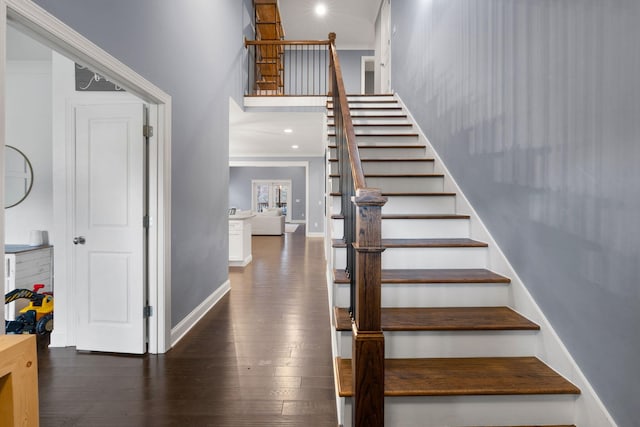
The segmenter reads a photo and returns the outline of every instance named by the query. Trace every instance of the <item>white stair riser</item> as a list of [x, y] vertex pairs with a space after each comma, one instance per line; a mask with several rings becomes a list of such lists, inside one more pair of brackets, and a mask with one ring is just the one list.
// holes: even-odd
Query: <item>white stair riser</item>
[[333, 268], [336, 270], [344, 270], [346, 266], [346, 248], [332, 248], [332, 254]]
[[[382, 307], [477, 307], [508, 306], [510, 302], [508, 284], [493, 283], [479, 284], [458, 283], [453, 284], [382, 284], [381, 292]], [[341, 307], [350, 307], [350, 293], [349, 284], [334, 284], [334, 305]]]
[[[359, 101], [353, 100], [355, 101], [348, 101], [349, 107], [352, 114], [355, 109], [360, 109], [357, 111], [382, 110], [396, 109], [400, 106], [395, 102], [382, 102], [385, 100], [376, 100], [379, 102], [365, 102]], [[333, 112], [333, 104], [328, 102], [327, 109], [331, 112]]]
[[[405, 136], [383, 135], [371, 135], [358, 131], [356, 134], [356, 138], [358, 145], [371, 144], [385, 145], [389, 144], [400, 145], [418, 144], [420, 138], [416, 135]], [[330, 146], [335, 144], [335, 136], [329, 136], [328, 138]], [[402, 132], [386, 132], [389, 134], [402, 133]], [[407, 133], [411, 132], [403, 132]]]
[[[384, 110], [354, 110], [350, 112], [352, 118], [359, 118], [369, 116], [378, 116], [382, 115], [387, 116], [403, 116], [407, 114], [402, 110], [395, 109], [389, 110]], [[331, 118], [333, 117], [333, 111], [329, 109], [328, 117]]]
[[[365, 174], [427, 174], [434, 172], [434, 161], [363, 161], [362, 165]], [[339, 163], [334, 161], [330, 163], [330, 169], [332, 174], [336, 174], [339, 173]]]
[[330, 196], [330, 202], [331, 204], [330, 211], [332, 215], [336, 215], [341, 213], [341, 200], [340, 196]]
[[[532, 425], [573, 424], [575, 395], [517, 395], [515, 396], [454, 396], [432, 397], [385, 397], [385, 425], [397, 427], [439, 427], [493, 425], [497, 426], [506, 425]], [[344, 411], [344, 427], [352, 427], [352, 399], [346, 397]]]
[[[359, 149], [360, 159], [370, 159], [394, 157], [395, 158], [425, 158], [427, 152], [425, 147], [417, 145], [416, 147], [407, 148], [403, 147], [399, 148], [397, 147], [361, 146]], [[336, 152], [333, 147], [330, 151], [330, 158], [337, 158]]]
[[[396, 124], [400, 123], [407, 124], [411, 123], [406, 116], [374, 117], [369, 118], [365, 117], [356, 118], [352, 117], [352, 124], [355, 126], [365, 124], [379, 125], [392, 124]], [[332, 116], [331, 118], [328, 118], [327, 123], [330, 129], [332, 129], [335, 122]]]
[[[382, 238], [469, 238], [470, 232], [470, 219], [382, 219]], [[343, 219], [333, 219], [332, 224], [333, 238], [339, 238], [343, 237]]]
[[487, 248], [468, 247], [460, 248], [455, 248], [448, 247], [444, 248], [387, 248], [382, 254], [382, 269], [400, 269], [423, 268], [429, 269], [450, 268], [487, 268], [488, 258], [488, 252]]
[[413, 161], [409, 162], [396, 161], [386, 161], [384, 162], [362, 162], [363, 169], [365, 174], [388, 173], [386, 174], [401, 173], [406, 173], [410, 174], [415, 173], [434, 173], [434, 162], [430, 161], [423, 161], [417, 162]]
[[[354, 125], [354, 129], [357, 136], [362, 135], [375, 135], [404, 134], [414, 134], [416, 133], [415, 129], [411, 126], [390, 126], [383, 124], [378, 125], [362, 126]], [[334, 128], [329, 126], [329, 133], [333, 133]]]
[[371, 95], [352, 94], [352, 95], [347, 94], [347, 99], [349, 102], [366, 101], [388, 101], [392, 100], [394, 101], [397, 99], [391, 94], [382, 94], [373, 96]]
[[[444, 188], [444, 181], [443, 177], [372, 177], [365, 177], [368, 188], [378, 188], [385, 192], [442, 192]], [[330, 192], [336, 192], [340, 191], [340, 177], [331, 177], [331, 181]]]
[[[488, 252], [487, 248], [478, 248], [474, 247], [456, 248], [447, 247], [445, 248], [387, 248], [382, 254], [382, 269], [404, 269], [421, 268], [428, 269], [451, 268], [487, 268]], [[346, 265], [346, 248], [342, 247], [338, 248], [333, 247], [333, 252], [334, 268], [339, 269], [344, 269]]]
[[344, 234], [343, 227], [343, 220], [341, 219], [332, 219], [331, 224], [332, 224], [331, 235], [332, 239], [338, 239], [343, 238]]
[[382, 208], [382, 214], [455, 214], [455, 196], [444, 195], [446, 196], [388, 196], [388, 201]]
[[468, 238], [470, 234], [470, 219], [382, 219], [382, 238]]
[[[424, 358], [453, 357], [525, 357], [535, 353], [536, 349], [536, 331], [459, 331], [451, 332], [429, 331], [384, 331], [385, 343], [385, 358]], [[347, 358], [352, 358], [352, 331], [337, 331], [339, 341], [340, 357]]]
[[365, 177], [367, 186], [374, 188], [380, 188], [384, 192], [442, 192], [444, 189], [444, 177]]

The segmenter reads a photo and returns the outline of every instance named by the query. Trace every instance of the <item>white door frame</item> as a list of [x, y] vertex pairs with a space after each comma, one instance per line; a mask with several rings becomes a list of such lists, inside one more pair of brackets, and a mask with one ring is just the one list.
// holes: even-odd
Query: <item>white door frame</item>
[[[155, 143], [150, 144], [149, 153], [150, 162], [149, 179], [149, 213], [151, 220], [149, 231], [149, 302], [154, 311], [149, 320], [149, 339], [148, 352], [153, 353], [164, 353], [170, 348], [171, 316], [171, 229], [171, 97], [160, 89], [34, 3], [22, 0], [0, 0], [0, 146], [5, 145], [5, 105], [6, 43], [7, 21], [11, 21], [30, 35], [57, 51], [105, 76], [142, 100], [150, 104], [149, 120], [155, 131]], [[0, 184], [4, 179], [4, 153], [0, 149]], [[0, 240], [4, 241], [4, 209], [0, 215]], [[0, 186], [0, 200], [4, 200], [4, 184]], [[55, 303], [70, 304], [67, 297]], [[0, 305], [0, 315], [4, 316], [4, 305]], [[4, 263], [1, 264], [0, 274], [4, 275]]]
[[[252, 179], [251, 182], [252, 190], [252, 210], [257, 212], [257, 205], [255, 187], [256, 183], [263, 184], [277, 184], [284, 183], [288, 188], [287, 198], [286, 221], [287, 223], [293, 222], [291, 218], [292, 214], [291, 212], [293, 204], [291, 201], [292, 197], [292, 180], [284, 179]], [[272, 187], [270, 187], [269, 201], [271, 201], [271, 193]]]
[[374, 63], [374, 74], [375, 72], [375, 56], [362, 56], [361, 59], [361, 94], [365, 94], [366, 85], [365, 84], [366, 69], [366, 65], [369, 61]]
[[305, 232], [308, 237], [309, 230], [308, 223], [309, 201], [309, 161], [229, 161], [229, 167], [305, 167], [305, 217], [304, 221], [305, 227]]

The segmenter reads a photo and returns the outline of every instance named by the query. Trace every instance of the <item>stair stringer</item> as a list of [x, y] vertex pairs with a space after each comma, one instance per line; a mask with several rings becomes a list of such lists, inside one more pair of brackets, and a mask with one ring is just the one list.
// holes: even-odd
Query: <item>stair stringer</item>
[[570, 353], [550, 323], [485, 225], [460, 188], [435, 149], [399, 95], [395, 94], [396, 98], [419, 134], [420, 140], [426, 144], [428, 150], [435, 158], [434, 172], [445, 175], [444, 192], [456, 192], [456, 213], [470, 215], [470, 237], [475, 240], [483, 241], [489, 244], [488, 253], [488, 265], [491, 270], [510, 278], [511, 282], [509, 289], [512, 308], [539, 325], [540, 330], [536, 338], [536, 356], [581, 389], [581, 394], [574, 400], [574, 424], [583, 427], [616, 427], [617, 425]]

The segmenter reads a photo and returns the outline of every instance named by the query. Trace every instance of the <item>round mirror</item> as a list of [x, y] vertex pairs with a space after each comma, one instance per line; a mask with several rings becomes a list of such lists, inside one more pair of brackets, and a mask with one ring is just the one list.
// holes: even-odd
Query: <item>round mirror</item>
[[22, 202], [29, 194], [33, 185], [33, 171], [31, 163], [23, 152], [13, 146], [5, 145], [5, 208], [10, 208], [15, 206]]

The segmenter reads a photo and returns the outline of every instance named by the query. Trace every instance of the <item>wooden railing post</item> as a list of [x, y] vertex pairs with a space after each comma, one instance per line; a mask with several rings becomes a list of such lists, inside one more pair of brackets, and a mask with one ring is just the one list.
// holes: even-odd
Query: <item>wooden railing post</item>
[[[327, 96], [332, 98], [333, 94], [333, 79], [330, 77], [327, 82], [328, 88], [327, 86], [328, 91]], [[335, 32], [331, 32], [328, 34], [328, 38], [330, 45], [335, 47], [336, 34]], [[329, 76], [335, 76], [335, 72], [333, 68], [334, 66], [333, 61], [330, 61], [329, 66]]]
[[386, 201], [378, 189], [358, 189], [354, 198], [356, 209], [356, 228], [357, 236], [354, 245], [356, 253], [356, 300], [353, 326], [352, 355], [352, 364], [354, 393], [353, 410], [353, 426], [384, 426], [384, 337], [381, 327], [381, 255], [384, 249], [381, 243], [381, 210]]

